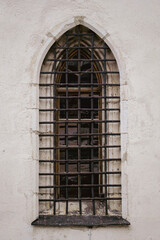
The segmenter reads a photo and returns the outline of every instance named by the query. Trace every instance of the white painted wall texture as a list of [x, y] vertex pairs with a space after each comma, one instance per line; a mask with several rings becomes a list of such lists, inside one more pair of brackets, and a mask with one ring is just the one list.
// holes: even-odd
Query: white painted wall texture
[[[46, 0], [4, 1], [0, 0], [0, 42], [1, 46], [0, 71], [1, 75], [0, 82], [0, 133], [1, 137], [0, 148], [0, 240], [49, 240], [53, 239], [60, 240], [65, 239], [104, 240], [160, 240], [160, 151], [160, 120], [160, 80], [160, 69], [159, 65], [160, 59], [160, 0], [154, 0], [69, 0]], [[30, 224], [38, 216], [38, 107], [38, 91], [39, 73], [42, 61], [49, 48], [60, 35], [78, 23], [83, 24], [93, 30], [108, 43], [114, 53], [119, 65], [121, 76], [121, 87], [122, 153], [123, 215], [132, 224], [128, 227], [82, 228], [34, 227]]]

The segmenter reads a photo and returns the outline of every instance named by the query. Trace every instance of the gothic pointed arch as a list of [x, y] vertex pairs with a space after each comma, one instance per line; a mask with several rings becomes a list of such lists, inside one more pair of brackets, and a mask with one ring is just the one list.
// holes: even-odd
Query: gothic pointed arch
[[41, 69], [39, 89], [40, 98], [39, 109], [40, 128], [39, 143], [39, 163], [40, 167], [39, 180], [39, 208], [41, 216], [54, 216], [58, 217], [63, 216], [65, 220], [70, 216], [86, 218], [85, 217], [121, 216], [121, 177], [120, 136], [120, 81], [118, 67], [114, 56], [111, 50], [105, 42], [96, 34], [88, 28], [82, 25], [78, 25], [62, 35], [53, 45], [48, 52], [43, 62]]

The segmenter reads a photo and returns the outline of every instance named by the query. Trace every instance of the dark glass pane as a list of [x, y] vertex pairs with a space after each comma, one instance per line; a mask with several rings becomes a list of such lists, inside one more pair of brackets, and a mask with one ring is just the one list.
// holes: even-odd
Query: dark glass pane
[[[94, 176], [94, 184], [99, 184], [99, 175], [98, 174], [94, 174], [93, 178]], [[98, 187], [94, 187], [94, 197], [98, 197], [99, 195], [99, 188]]]
[[86, 58], [86, 61], [83, 61], [81, 65], [81, 71], [90, 71], [91, 67], [91, 63], [89, 60], [88, 62]]
[[66, 157], [66, 151], [68, 151], [68, 159], [72, 160], [73, 159], [78, 159], [78, 149], [76, 149], [70, 148], [72, 149], [69, 148], [68, 150], [64, 149], [60, 149], [60, 159], [63, 160], [67, 160]]
[[98, 133], [98, 123], [93, 123], [93, 131], [94, 133]]
[[[90, 186], [88, 187], [82, 187], [81, 190], [81, 196], [84, 197], [91, 197], [91, 187]], [[81, 184], [86, 184], [84, 185], [88, 184], [91, 184], [91, 175], [82, 175], [81, 178]]]
[[[68, 61], [68, 69], [71, 71], [78, 71], [78, 61]], [[74, 57], [74, 59], [75, 59], [75, 58]]]
[[98, 162], [94, 162], [94, 172], [98, 172], [99, 170], [99, 166]]
[[98, 108], [98, 98], [95, 98], [94, 96], [93, 101], [93, 108]]
[[60, 172], [63, 172], [61, 173], [65, 172], [65, 163], [60, 163], [59, 166], [60, 164], [60, 169], [59, 167]]
[[80, 151], [81, 160], [82, 159], [91, 159], [91, 150], [92, 149], [88, 148], [83, 149], [83, 147]]
[[[59, 124], [59, 133], [60, 135], [64, 135], [65, 133], [65, 124]], [[60, 145], [65, 145], [65, 136], [59, 136], [59, 138], [57, 138], [57, 142], [58, 141]]]
[[[84, 98], [80, 100], [81, 109], [86, 108], [91, 108], [91, 99], [89, 98]], [[89, 110], [83, 110], [85, 111], [81, 111], [81, 118], [84, 119], [90, 119], [91, 117], [91, 111]]]
[[93, 145], [98, 145], [98, 136], [93, 136]]
[[[62, 197], [66, 198], [66, 192], [68, 192], [68, 198], [73, 198], [78, 197], [78, 189], [75, 187], [64, 187], [66, 188], [61, 188], [60, 191], [61, 198]], [[66, 185], [66, 181], [68, 181], [68, 185], [77, 185], [78, 183], [78, 178], [75, 174], [75, 176], [60, 176], [60, 185], [63, 186], [61, 185]]]
[[[91, 87], [88, 85], [83, 85], [83, 83], [91, 83], [91, 74], [89, 73], [82, 73], [81, 76], [81, 81], [80, 79], [82, 86], [80, 87]], [[91, 71], [91, 62], [86, 60], [87, 61], [83, 61], [81, 64], [81, 71], [86, 72], [84, 71], [89, 72]]]
[[[68, 187], [68, 197], [70, 198], [74, 198], [78, 197], [78, 188], [76, 187]], [[73, 174], [72, 176], [68, 176], [68, 185], [77, 185], [78, 183], [78, 176], [76, 175], [74, 176]]]
[[91, 166], [90, 162], [86, 163], [86, 161], [83, 161], [85, 162], [80, 164], [81, 170], [81, 172], [90, 172], [91, 170]]
[[60, 146], [61, 145], [65, 145], [65, 137], [59, 137]]
[[68, 99], [68, 106], [70, 109], [75, 108], [79, 107], [78, 106], [78, 99], [73, 97], [74, 98]]
[[61, 109], [65, 109], [66, 107], [66, 99], [65, 98], [61, 98], [60, 101], [60, 107]]
[[[63, 187], [61, 187], [60, 190], [60, 197], [62, 197], [66, 198], [66, 191], [65, 187]], [[64, 176], [60, 176], [60, 186], [64, 185], [65, 186], [66, 184], [66, 177]]]
[[80, 124], [81, 126], [81, 132], [82, 134], [86, 133], [90, 133], [91, 131], [91, 124], [89, 123], [82, 123]]
[[89, 84], [87, 85], [88, 84], [83, 85], [83, 83], [87, 83], [91, 83], [91, 74], [89, 73], [82, 73], [81, 76], [81, 85], [82, 83], [81, 87], [90, 87], [90, 85]]
[[91, 137], [86, 135], [87, 136], [81, 136], [81, 145], [90, 145], [91, 143]]
[[68, 136], [59, 137], [60, 145], [67, 145], [67, 138], [68, 140], [68, 146], [73, 145], [77, 145], [78, 143], [78, 137], [73, 135], [74, 136], [70, 136], [66, 137]]
[[82, 187], [81, 190], [81, 196], [82, 198], [85, 197], [89, 197], [87, 198], [92, 197], [91, 192], [91, 187]]
[[[66, 74], [64, 72], [61, 76], [60, 83], [66, 83]], [[60, 70], [63, 71], [65, 70]], [[62, 85], [61, 87], [63, 87]]]
[[94, 148], [93, 151], [93, 158], [97, 159], [98, 157], [98, 151], [99, 149], [98, 148]]
[[75, 85], [71, 85], [68, 87], [78, 87], [76, 86], [78, 82], [78, 77], [76, 73], [72, 73], [72, 71], [67, 72], [69, 73], [68, 76], [68, 83], [72, 83], [70, 84], [76, 83]]
[[91, 117], [91, 111], [87, 110], [83, 110], [85, 111], [81, 111], [81, 119], [90, 119]]
[[[61, 98], [60, 101], [60, 109], [65, 109], [66, 107], [66, 99]], [[66, 111], [65, 110], [61, 110], [60, 113], [60, 118], [66, 118]]]
[[68, 126], [68, 134], [71, 135], [77, 134], [77, 124], [75, 123], [69, 123]]
[[91, 184], [91, 174], [85, 174], [87, 175], [83, 174], [81, 176], [81, 184]]
[[76, 175], [72, 175], [74, 176], [68, 176], [68, 184], [70, 185], [74, 185], [78, 184], [78, 176]]
[[78, 196], [78, 188], [76, 187], [69, 187], [68, 190], [68, 197], [71, 198], [77, 198]]
[[[70, 136], [68, 136], [68, 145], [76, 145], [78, 144], [77, 140], [78, 142], [78, 137], [76, 136], [77, 134], [77, 124], [72, 124], [68, 123], [68, 135], [72, 135]], [[67, 126], [64, 122], [64, 124], [59, 124], [59, 134], [64, 135], [66, 134], [67, 130]], [[59, 140], [59, 144], [61, 145], [65, 145], [66, 143], [67, 136], [60, 136], [58, 142]]]
[[[78, 143], [78, 137], [73, 135], [73, 136], [68, 137], [68, 143], [69, 147], [71, 145], [77, 145]], [[70, 134], [70, 133], [69, 132], [69, 134]]]
[[68, 165], [68, 171], [71, 172], [77, 172], [77, 163], [76, 162], [71, 164], [70, 162]]
[[60, 149], [60, 160], [65, 160], [65, 149]]
[[68, 150], [68, 159], [72, 159], [70, 160], [74, 159], [78, 159], [78, 149], [74, 149], [73, 147], [73, 149], [71, 148], [69, 149]]
[[[74, 109], [72, 108], [77, 109], [78, 107], [78, 99], [76, 98], [70, 98], [72, 99], [68, 99], [68, 108], [70, 109]], [[70, 110], [68, 113], [68, 118], [74, 118], [72, 119], [76, 118], [77, 120], [78, 116], [78, 110]]]
[[[98, 83], [97, 78], [95, 73], [93, 73], [93, 83]], [[97, 87], [99, 85], [94, 85], [94, 87]]]
[[94, 110], [96, 111], [93, 111], [93, 119], [98, 119], [98, 111]]
[[[72, 71], [70, 70], [68, 70], [68, 75], [67, 76], [68, 80], [68, 84], [70, 83], [74, 85], [69, 85], [71, 86], [68, 85], [68, 87], [77, 87], [78, 79], [78, 75], [76, 73], [72, 73]], [[66, 84], [67, 83], [66, 80], [66, 74], [64, 73], [63, 73], [61, 78], [60, 83], [62, 83]], [[60, 87], [65, 87], [66, 89], [66, 85], [63, 86], [62, 84]]]

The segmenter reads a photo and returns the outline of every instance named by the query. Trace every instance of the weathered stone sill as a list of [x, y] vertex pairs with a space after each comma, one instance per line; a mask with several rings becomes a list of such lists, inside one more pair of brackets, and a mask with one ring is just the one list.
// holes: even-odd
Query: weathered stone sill
[[41, 215], [39, 218], [32, 222], [32, 225], [37, 226], [75, 226], [94, 227], [102, 227], [114, 225], [119, 225], [123, 226], [130, 225], [130, 223], [125, 219], [124, 219], [120, 216], [68, 216], [64, 215], [58, 216], [49, 215], [51, 216]]

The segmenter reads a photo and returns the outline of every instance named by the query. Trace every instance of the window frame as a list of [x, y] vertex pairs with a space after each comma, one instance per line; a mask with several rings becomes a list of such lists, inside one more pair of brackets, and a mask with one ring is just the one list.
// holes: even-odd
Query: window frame
[[[35, 220], [32, 224], [33, 225], [45, 225], [60, 226], [64, 225], [65, 226], [71, 225], [82, 226], [102, 226], [122, 224], [123, 225], [127, 225], [129, 224], [127, 220], [125, 220], [120, 216], [100, 216], [102, 217], [94, 216], [47, 216], [41, 217], [40, 215], [39, 219]], [[54, 220], [57, 219], [56, 221]], [[59, 217], [59, 221], [58, 219]], [[60, 219], [61, 217], [61, 221]], [[78, 222], [79, 221], [81, 222]], [[91, 223], [92, 222], [94, 223]]]

